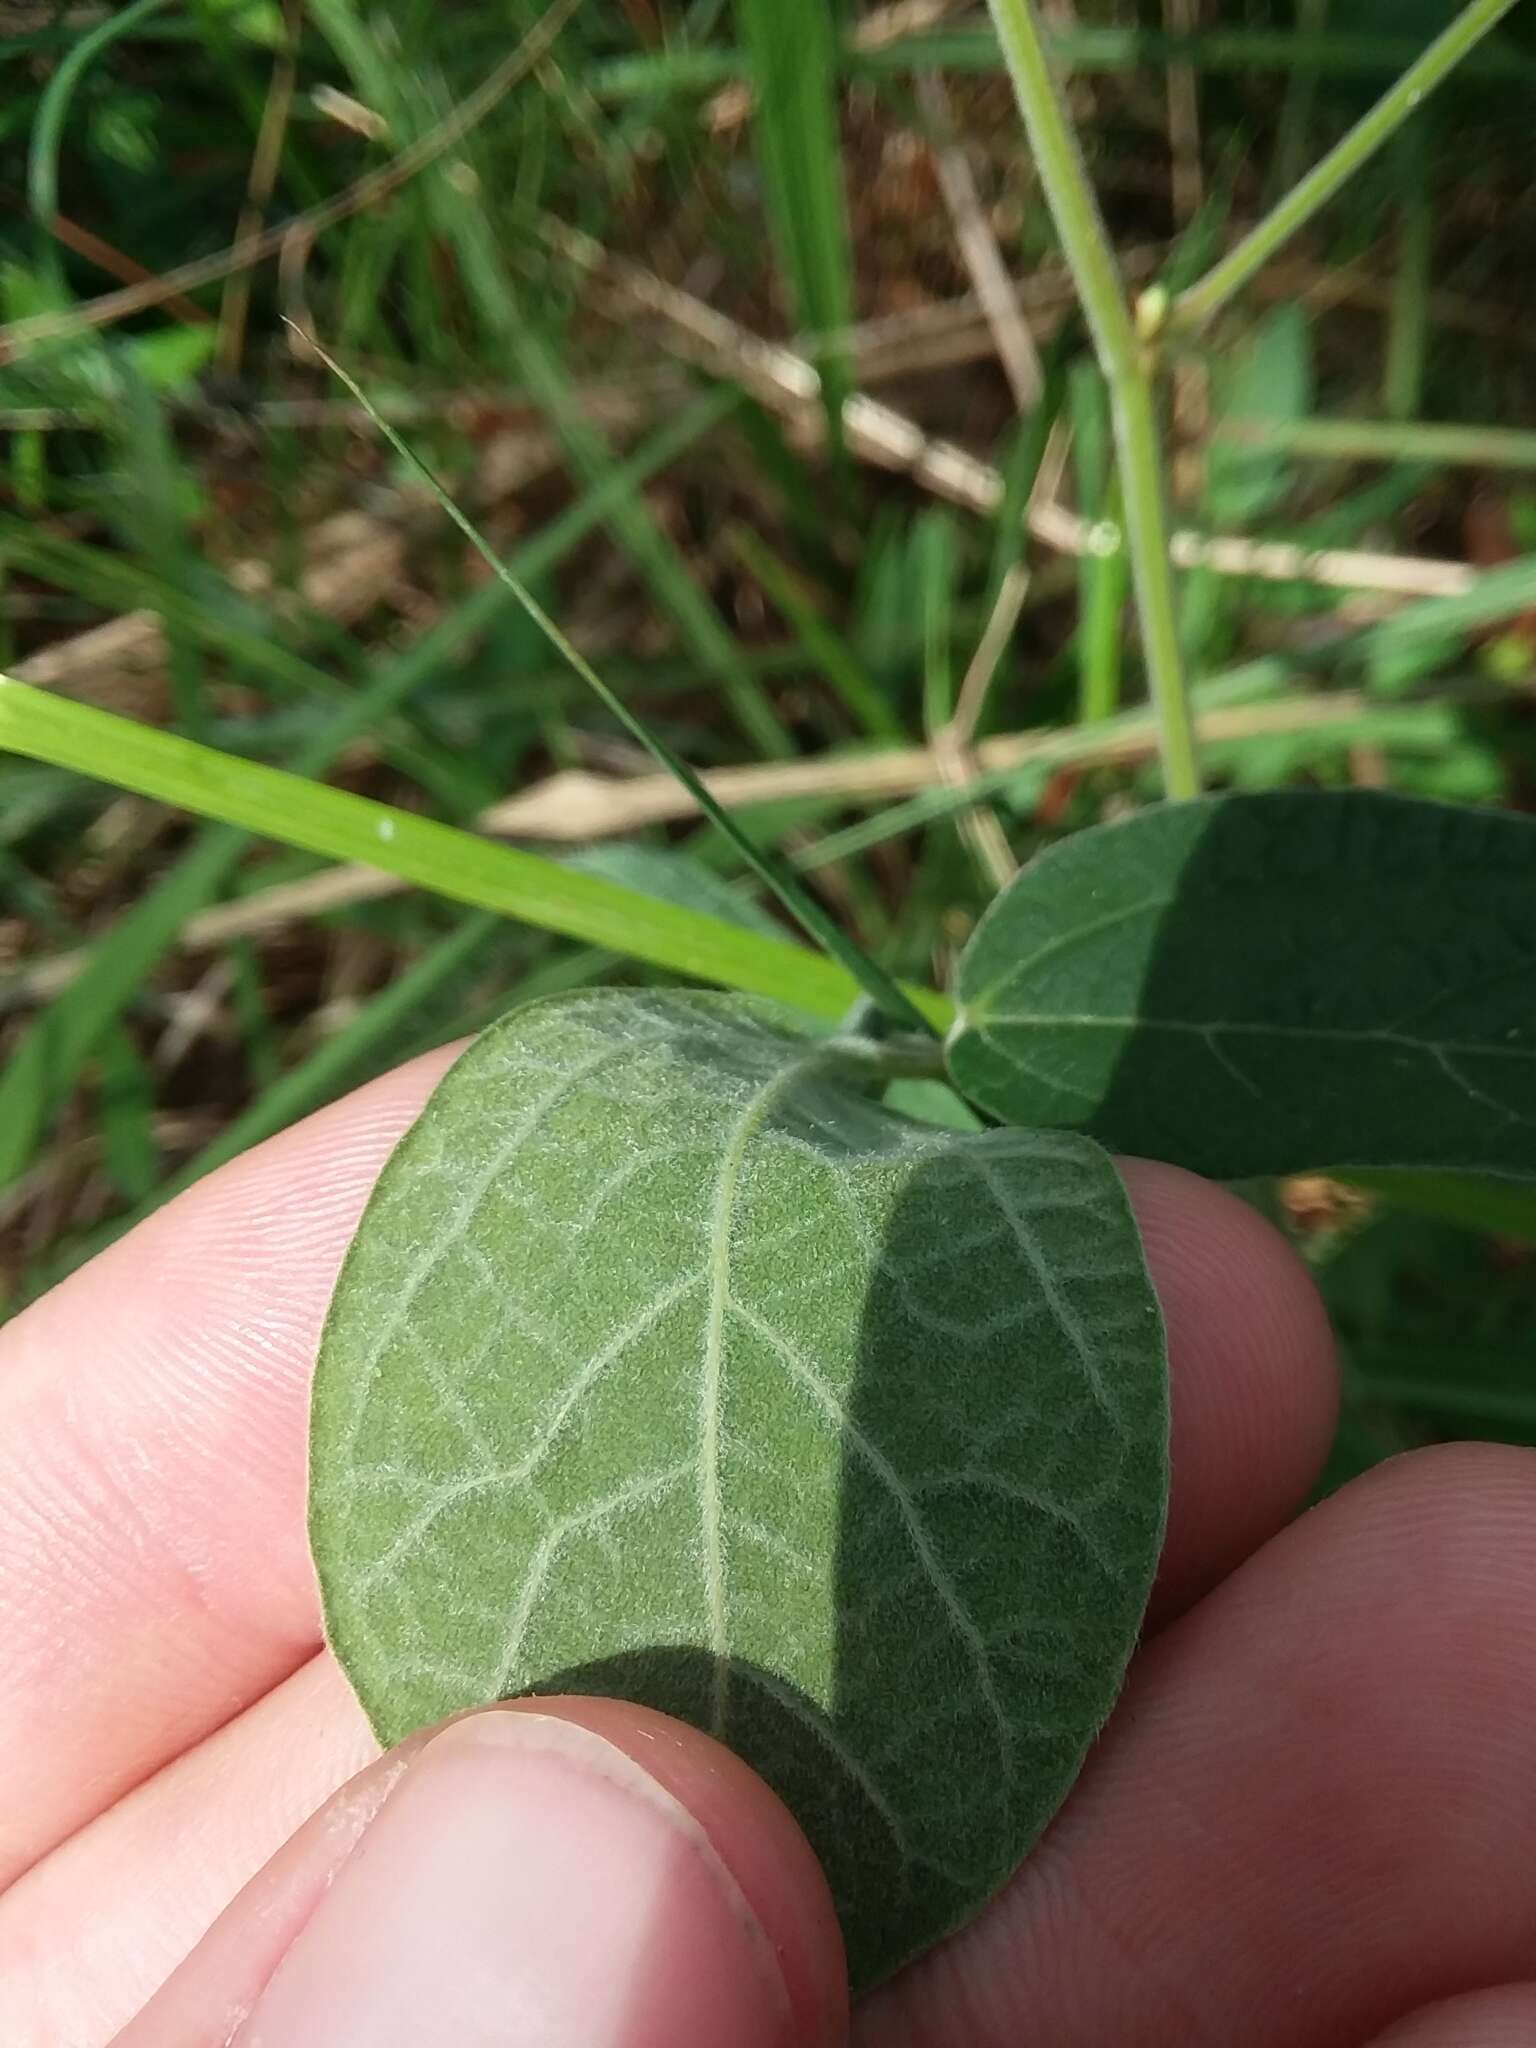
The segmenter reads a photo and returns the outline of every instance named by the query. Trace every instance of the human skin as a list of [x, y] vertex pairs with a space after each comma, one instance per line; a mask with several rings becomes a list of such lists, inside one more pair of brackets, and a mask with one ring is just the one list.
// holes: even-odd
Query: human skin
[[1232, 1197], [1165, 1166], [1122, 1163], [1169, 1326], [1174, 1410], [1172, 1515], [1153, 1608], [1125, 1695], [1064, 1809], [1022, 1871], [975, 1924], [847, 2013], [836, 1924], [805, 1841], [765, 1787], [703, 1736], [618, 1702], [538, 1702], [426, 1732], [384, 1760], [321, 1641], [303, 1517], [306, 1390], [328, 1292], [369, 1185], [450, 1056], [442, 1053], [376, 1083], [198, 1186], [0, 1333], [0, 2038], [11, 2048], [304, 2048], [308, 2041], [590, 2048], [834, 2048], [850, 2034], [860, 2048], [1231, 2048], [1495, 2048], [1536, 2039], [1536, 1739], [1536, 1465], [1525, 1451], [1470, 1445], [1401, 1457], [1296, 1520], [1330, 1439], [1337, 1388], [1328, 1327], [1307, 1278], [1278, 1237]]

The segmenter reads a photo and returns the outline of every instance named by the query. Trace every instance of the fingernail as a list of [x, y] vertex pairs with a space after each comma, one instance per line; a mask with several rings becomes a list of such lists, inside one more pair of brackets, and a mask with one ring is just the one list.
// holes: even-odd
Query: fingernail
[[789, 2038], [791, 2008], [773, 1949], [730, 1873], [693, 1817], [628, 1755], [586, 1728], [548, 1715], [492, 1710], [455, 1723], [422, 1748], [280, 1964], [235, 2042], [244, 2048], [647, 2048], [782, 2048]]

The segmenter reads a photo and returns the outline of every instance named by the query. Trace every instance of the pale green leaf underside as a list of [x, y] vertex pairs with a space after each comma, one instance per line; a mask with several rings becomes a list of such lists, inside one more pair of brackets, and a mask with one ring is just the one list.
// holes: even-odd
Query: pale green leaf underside
[[947, 1051], [951, 1079], [973, 1102], [1005, 1120], [1080, 1128], [1108, 1145], [1228, 1178], [1333, 1166], [1536, 1174], [1536, 820], [1379, 794], [1283, 792], [1161, 807], [1066, 840], [1032, 863], [978, 925], [959, 966], [957, 1019]]
[[709, 996], [603, 993], [560, 998], [511, 1015], [460, 1059], [386, 1169], [342, 1272], [321, 1350], [314, 1404], [311, 1530], [331, 1641], [385, 1742], [462, 1706], [530, 1690], [590, 1690], [635, 1698], [710, 1728], [764, 1773], [801, 1820], [829, 1871], [858, 1980], [869, 1981], [962, 1921], [1004, 1881], [1063, 1797], [1118, 1688], [1151, 1582], [1166, 1497], [1166, 1399], [1162, 1328], [1123, 1191], [1105, 1154], [1075, 1135], [945, 1131], [908, 1122], [861, 1093], [858, 1054], [801, 1038], [776, 1006]]

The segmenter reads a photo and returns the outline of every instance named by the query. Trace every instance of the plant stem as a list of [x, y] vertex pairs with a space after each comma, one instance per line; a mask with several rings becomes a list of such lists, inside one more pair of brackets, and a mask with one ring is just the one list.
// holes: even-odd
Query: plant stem
[[1171, 321], [1182, 332], [1199, 328], [1232, 299], [1294, 234], [1334, 197], [1351, 176], [1393, 135], [1459, 62], [1514, 6], [1517, 0], [1471, 0], [1454, 22], [1435, 40], [1349, 133], [1219, 264], [1174, 300]]
[[1171, 560], [1160, 430], [1151, 382], [1143, 372], [1110, 383], [1128, 545], [1145, 662], [1160, 728], [1160, 750], [1166, 794], [1171, 800], [1196, 796], [1200, 787], [1195, 738], [1185, 681]]
[[993, 17], [1044, 188], [1109, 390], [1145, 664], [1159, 723], [1165, 793], [1176, 800], [1198, 794], [1199, 776], [1178, 635], [1161, 446], [1149, 363], [1133, 320], [1111, 246], [1046, 49], [1033, 0], [990, 0]]
[[[861, 986], [845, 967], [805, 949], [643, 894], [565, 865], [299, 776], [245, 760], [0, 675], [0, 748], [97, 778], [121, 788], [334, 860], [363, 862], [451, 900], [481, 907], [718, 986], [776, 997], [813, 1014], [841, 1018]], [[926, 1029], [945, 1027], [953, 1011], [946, 999], [929, 991], [903, 989], [904, 1000]]]

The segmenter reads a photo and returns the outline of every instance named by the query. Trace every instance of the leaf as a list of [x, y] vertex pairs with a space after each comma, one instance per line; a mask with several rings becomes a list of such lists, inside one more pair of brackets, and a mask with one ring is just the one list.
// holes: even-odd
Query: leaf
[[116, 1189], [132, 1203], [145, 1200], [159, 1177], [160, 1159], [154, 1127], [154, 1089], [149, 1070], [127, 1030], [117, 1024], [103, 1037], [99, 1065], [98, 1117], [104, 1166]]
[[[1311, 335], [1306, 316], [1298, 305], [1283, 305], [1257, 324], [1231, 370], [1218, 382], [1216, 424], [1227, 418], [1288, 425], [1305, 417], [1311, 409], [1314, 392]], [[1204, 513], [1212, 525], [1245, 525], [1275, 508], [1290, 490], [1291, 462], [1282, 452], [1244, 447], [1212, 435], [1208, 450]]]
[[158, 161], [157, 118], [163, 118], [161, 107], [152, 95], [116, 91], [111, 99], [94, 110], [87, 126], [91, 146], [111, 162], [139, 176], [153, 170]]
[[274, 50], [284, 49], [288, 38], [281, 10], [274, 0], [202, 0], [203, 6], [215, 14], [227, 17], [228, 25], [237, 35]]
[[386, 1168], [343, 1269], [322, 1344], [314, 1397], [311, 1532], [331, 1642], [385, 1743], [456, 1709], [525, 1691], [597, 1691], [639, 1700], [711, 1729], [762, 1771], [798, 1816], [829, 1871], [858, 1981], [868, 1982], [962, 1922], [1006, 1880], [1064, 1795], [1115, 1695], [1151, 1583], [1166, 1490], [1166, 1390], [1160, 1322], [1120, 1183], [1099, 1148], [1067, 1134], [956, 1133], [911, 1123], [857, 1091], [879, 1079], [867, 1046], [802, 1039], [777, 1005], [709, 996], [605, 991], [531, 1005], [487, 1032], [451, 1071]]
[[669, 848], [651, 846], [635, 841], [600, 842], [563, 857], [562, 864], [650, 897], [730, 922], [770, 938], [783, 938], [783, 928], [763, 907], [704, 864], [698, 857]]
[[135, 337], [127, 346], [127, 351], [139, 376], [157, 392], [180, 392], [189, 387], [211, 358], [216, 345], [217, 329], [210, 323], [206, 326], [168, 326], [146, 335]]
[[947, 1052], [952, 1081], [972, 1100], [1001, 1119], [1078, 1127], [1110, 1145], [1225, 1178], [1326, 1167], [1415, 1167], [1515, 1174], [1536, 1173], [1536, 821], [1359, 791], [1236, 796], [1158, 808], [1065, 841], [1037, 859], [983, 917], [959, 964], [959, 1012]]
[[982, 1121], [960, 1095], [946, 1084], [936, 1079], [909, 1078], [897, 1081], [886, 1089], [883, 1099], [886, 1106], [916, 1121], [960, 1131], [975, 1131], [983, 1128]]

